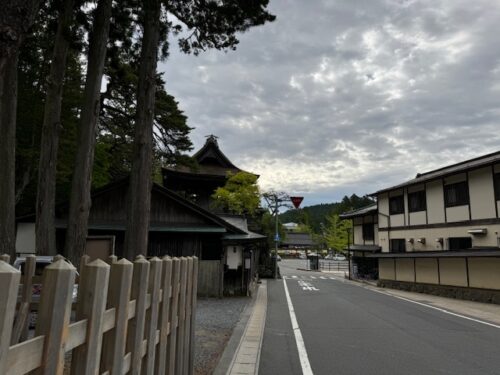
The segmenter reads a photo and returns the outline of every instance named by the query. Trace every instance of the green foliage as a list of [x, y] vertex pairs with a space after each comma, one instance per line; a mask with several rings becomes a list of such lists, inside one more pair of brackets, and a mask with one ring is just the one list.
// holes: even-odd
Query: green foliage
[[348, 243], [349, 230], [352, 228], [352, 220], [341, 220], [338, 214], [334, 213], [326, 217], [326, 224], [323, 231], [323, 237], [327, 248], [335, 250], [337, 252], [343, 252], [346, 247], [347, 247]]
[[235, 33], [244, 32], [252, 27], [262, 25], [267, 22], [275, 21], [275, 16], [265, 10], [270, 0], [260, 0], [204, 1], [179, 0], [167, 2], [167, 11], [174, 15], [180, 23], [170, 25], [175, 34], [179, 34], [186, 27], [188, 37], [181, 36], [179, 40], [180, 49], [186, 53], [192, 53], [196, 55], [208, 49], [228, 50], [234, 50], [238, 42]]
[[230, 174], [225, 186], [217, 188], [212, 197], [214, 207], [222, 209], [226, 212], [238, 214], [246, 214], [253, 216], [259, 208], [260, 204], [260, 198], [259, 189], [257, 183], [257, 176], [243, 171], [232, 175]]
[[308, 225], [314, 233], [320, 234], [322, 230], [321, 224], [325, 225], [327, 217], [332, 214], [338, 214], [367, 206], [373, 203], [372, 199], [366, 196], [360, 197], [353, 193], [350, 197], [346, 196], [339, 202], [327, 204], [323, 204], [306, 207], [299, 209], [290, 210], [280, 215], [280, 220], [283, 222], [296, 222], [300, 224]]
[[[276, 228], [275, 217], [270, 214], [269, 212], [265, 212], [262, 217], [262, 234], [267, 236], [269, 249], [274, 248], [275, 244], [275, 234]], [[278, 222], [278, 232], [282, 241], [286, 238], [286, 231], [279, 220]]]
[[[138, 73], [135, 68], [135, 62], [118, 62], [112, 59], [106, 70], [110, 76], [106, 92], [102, 94], [98, 144], [105, 145], [102, 157], [106, 158], [107, 168], [102, 170], [109, 182], [127, 176], [131, 169], [135, 118]], [[192, 149], [192, 143], [189, 138], [189, 134], [192, 128], [187, 125], [187, 118], [179, 108], [176, 99], [164, 90], [164, 82], [161, 75], [157, 75], [157, 86], [155, 107], [154, 128], [154, 165], [153, 170], [158, 171], [164, 165], [185, 164], [189, 159], [184, 153]], [[102, 179], [97, 175], [93, 175], [96, 181]], [[96, 150], [96, 164], [100, 161]]]
[[[135, 0], [114, 1], [105, 70], [107, 87], [101, 98], [99, 129], [95, 153], [92, 181], [95, 188], [127, 175], [131, 168], [132, 149], [140, 50], [141, 52], [143, 4]], [[43, 116], [47, 77], [49, 73], [60, 2], [48, 0], [41, 2], [38, 16], [20, 51], [16, 162], [16, 193], [17, 197], [16, 214], [21, 215], [33, 212], [36, 198], [40, 135]], [[171, 34], [179, 36], [179, 46], [183, 52], [197, 54], [209, 48], [224, 50], [235, 49], [238, 42], [236, 34], [274, 20], [274, 16], [267, 12], [268, 0], [244, 1], [206, 1], [178, 0], [164, 3], [160, 34], [161, 54], [163, 58], [167, 57]], [[64, 87], [60, 137], [57, 166], [57, 202], [66, 201], [69, 197], [73, 170], [86, 60], [88, 49], [88, 33], [92, 28], [91, 20], [94, 7], [86, 1], [75, 0], [75, 22], [71, 29], [71, 41]], [[165, 81], [159, 74], [156, 78], [157, 87], [154, 126], [154, 179], [158, 180], [162, 166], [177, 164], [194, 164], [185, 153], [193, 148], [189, 137], [191, 129], [187, 124], [187, 118], [174, 98], [164, 90]], [[251, 199], [251, 195], [243, 195], [243, 203], [230, 203], [231, 209], [237, 212], [250, 212], [258, 206], [258, 199]], [[183, 28], [188, 34], [180, 33]]]

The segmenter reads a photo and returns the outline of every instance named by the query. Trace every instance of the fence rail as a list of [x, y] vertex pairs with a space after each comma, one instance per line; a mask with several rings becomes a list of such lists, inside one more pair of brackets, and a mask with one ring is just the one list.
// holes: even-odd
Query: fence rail
[[[27, 296], [32, 293], [26, 284], [30, 277], [26, 276], [20, 298], [19, 291], [21, 276], [20, 272], [8, 264], [8, 259], [0, 257], [0, 364], [0, 374], [22, 375], [35, 370], [34, 374], [63, 374], [68, 352], [72, 352], [70, 374], [193, 374], [194, 333], [197, 287], [198, 261], [197, 257], [179, 258], [154, 258], [147, 260], [141, 256], [132, 263], [124, 259], [118, 260], [112, 256], [107, 263], [99, 259], [87, 264], [85, 257], [81, 262], [77, 301], [74, 320], [70, 320], [76, 271], [72, 265], [61, 259], [46, 267], [43, 274], [42, 291], [34, 337], [13, 345], [22, 337], [26, 322], [23, 317]], [[30, 276], [28, 264], [25, 269], [25, 274]]]
[[330, 271], [347, 271], [349, 270], [349, 266], [347, 261], [325, 261], [321, 260], [319, 263], [319, 266], [321, 270]]

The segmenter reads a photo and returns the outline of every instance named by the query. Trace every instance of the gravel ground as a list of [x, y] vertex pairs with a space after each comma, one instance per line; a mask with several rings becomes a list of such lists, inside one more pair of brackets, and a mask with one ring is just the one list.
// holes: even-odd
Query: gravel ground
[[207, 375], [212, 374], [220, 358], [236, 324], [238, 323], [241, 313], [250, 301], [249, 297], [226, 297], [222, 299], [198, 299], [196, 316], [195, 345], [195, 374], [200, 375]]

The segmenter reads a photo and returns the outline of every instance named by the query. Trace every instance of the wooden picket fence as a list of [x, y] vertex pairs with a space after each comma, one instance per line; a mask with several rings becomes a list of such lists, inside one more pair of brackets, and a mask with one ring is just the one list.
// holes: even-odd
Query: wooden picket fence
[[[197, 289], [198, 259], [194, 257], [172, 258], [168, 257], [147, 259], [139, 255], [133, 263], [125, 259], [118, 260], [112, 256], [107, 263], [101, 260], [90, 262], [84, 257], [81, 262], [76, 309], [72, 320], [72, 296], [76, 273], [76, 268], [61, 258], [44, 269], [41, 295], [34, 337], [22, 342], [26, 321], [24, 317], [28, 293], [25, 279], [20, 293], [21, 273], [8, 264], [8, 259], [0, 257], [0, 374], [19, 375], [29, 373], [49, 375], [62, 374], [70, 368], [70, 374], [99, 374], [103, 375], [120, 374], [193, 374], [195, 315]], [[25, 273], [32, 272], [27, 264]], [[70, 357], [71, 365], [67, 363]]]

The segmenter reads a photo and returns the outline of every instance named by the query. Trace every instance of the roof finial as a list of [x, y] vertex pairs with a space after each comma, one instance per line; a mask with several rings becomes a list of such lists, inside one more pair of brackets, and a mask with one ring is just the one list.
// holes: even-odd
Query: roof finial
[[212, 134], [207, 136], [206, 135], [207, 141], [206, 141], [207, 143], [211, 142], [216, 144], [217, 146], [218, 144], [217, 140], [218, 138], [218, 137]]

